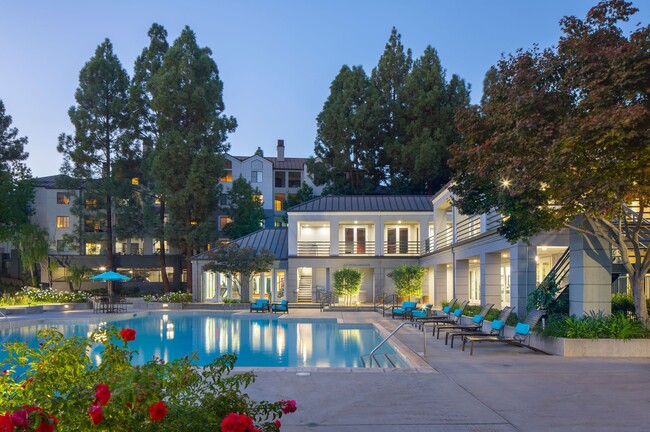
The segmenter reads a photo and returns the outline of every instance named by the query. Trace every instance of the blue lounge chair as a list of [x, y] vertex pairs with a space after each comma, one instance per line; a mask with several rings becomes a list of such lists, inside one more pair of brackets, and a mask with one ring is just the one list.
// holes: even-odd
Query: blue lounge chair
[[430, 312], [433, 305], [431, 304], [427, 304], [421, 309], [413, 309], [411, 312], [411, 319], [422, 318], [430, 316]]
[[265, 312], [269, 311], [269, 300], [267, 299], [258, 299], [256, 303], [251, 303], [250, 308], [250, 312]]
[[283, 300], [279, 303], [275, 303], [271, 305], [271, 309], [272, 313], [281, 312], [288, 313], [288, 302], [287, 300]]
[[487, 315], [494, 305], [495, 304], [487, 304], [483, 306], [480, 312], [472, 317], [472, 324], [462, 324], [459, 322], [455, 324], [449, 323], [442, 323], [436, 326], [437, 329], [436, 338], [440, 338], [440, 331], [442, 330], [446, 332], [452, 329], [472, 329], [479, 330], [481, 329], [486, 315]]
[[401, 307], [392, 307], [392, 317], [393, 319], [397, 316], [403, 319], [410, 316], [411, 312], [416, 308], [416, 302], [406, 301], [402, 303]]
[[491, 326], [489, 331], [484, 333], [481, 328], [475, 329], [468, 327], [457, 326], [457, 330], [448, 331], [446, 334], [445, 343], [447, 345], [449, 338], [451, 339], [451, 348], [453, 348], [454, 342], [454, 338], [457, 337], [464, 338], [465, 336], [486, 335], [502, 335], [503, 331], [505, 328], [505, 324], [510, 314], [514, 311], [515, 307], [507, 306], [501, 311], [496, 319], [492, 321]]

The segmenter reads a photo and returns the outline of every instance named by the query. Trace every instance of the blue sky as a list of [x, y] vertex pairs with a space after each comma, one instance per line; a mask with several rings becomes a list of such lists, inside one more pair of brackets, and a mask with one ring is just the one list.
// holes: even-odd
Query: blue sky
[[[307, 157], [313, 153], [316, 126], [315, 119], [328, 95], [329, 86], [342, 65], [362, 65], [369, 75], [381, 55], [394, 25], [402, 35], [402, 42], [418, 58], [428, 44], [436, 48], [449, 77], [454, 72], [471, 84], [473, 102], [480, 100], [484, 73], [503, 53], [512, 53], [518, 48], [530, 48], [535, 42], [543, 48], [555, 44], [560, 36], [559, 21], [565, 14], [583, 17], [594, 1], [572, 0], [523, 1], [519, 0], [387, 1], [379, 0], [229, 1], [111, 1], [16, 1], [3, 5], [0, 17], [0, 96], [21, 135], [29, 138], [29, 164], [35, 176], [57, 175], [62, 159], [56, 151], [57, 136], [62, 132], [73, 133], [66, 111], [73, 103], [79, 70], [89, 60], [98, 44], [108, 36], [124, 68], [131, 74], [135, 58], [148, 43], [147, 31], [154, 21], [168, 29], [170, 43], [178, 36], [183, 26], [188, 25], [196, 32], [199, 45], [211, 48], [223, 81], [226, 113], [237, 118], [239, 127], [229, 138], [232, 155], [251, 155], [259, 145], [267, 156], [274, 156], [277, 139], [285, 139], [286, 156]], [[639, 10], [634, 21], [647, 21], [650, 1], [634, 1]]]

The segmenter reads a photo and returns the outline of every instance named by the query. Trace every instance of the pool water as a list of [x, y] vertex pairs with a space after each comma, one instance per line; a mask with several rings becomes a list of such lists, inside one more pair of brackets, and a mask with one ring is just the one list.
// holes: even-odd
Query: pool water
[[[143, 364], [155, 356], [168, 361], [196, 352], [199, 357], [199, 365], [209, 364], [214, 357], [233, 352], [238, 357], [236, 367], [363, 367], [360, 357], [367, 354], [384, 339], [371, 324], [338, 324], [334, 319], [318, 320], [235, 317], [229, 315], [180, 313], [156, 313], [108, 322], [82, 323], [52, 323], [18, 327], [0, 330], [0, 341], [5, 342], [11, 340], [26, 341], [35, 347], [38, 343], [36, 335], [37, 330], [48, 327], [55, 327], [66, 336], [78, 335], [85, 336], [99, 327], [106, 324], [135, 329], [137, 333], [135, 341], [129, 342], [129, 347], [135, 351], [134, 364]], [[407, 363], [390, 344], [385, 344], [378, 351], [377, 356], [385, 367], [389, 367], [388, 357], [398, 367], [408, 367]], [[95, 363], [101, 362], [101, 353], [93, 352]]]

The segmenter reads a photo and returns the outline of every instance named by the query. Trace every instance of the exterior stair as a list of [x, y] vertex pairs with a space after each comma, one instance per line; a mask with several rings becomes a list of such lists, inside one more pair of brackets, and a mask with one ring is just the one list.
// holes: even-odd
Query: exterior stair
[[299, 283], [297, 297], [297, 303], [312, 303], [312, 276], [301, 276], [299, 279]]

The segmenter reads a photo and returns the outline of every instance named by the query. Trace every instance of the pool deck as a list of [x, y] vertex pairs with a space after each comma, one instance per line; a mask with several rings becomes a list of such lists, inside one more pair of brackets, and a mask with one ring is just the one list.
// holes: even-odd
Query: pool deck
[[[413, 327], [406, 326], [396, 334], [400, 346], [411, 351], [409, 358], [416, 367], [409, 369], [327, 369], [311, 368], [289, 369], [255, 368], [257, 379], [246, 391], [253, 399], [264, 400], [296, 399], [298, 411], [282, 418], [282, 432], [311, 431], [317, 432], [486, 431], [646, 431], [650, 429], [650, 359], [568, 358], [542, 355], [526, 349], [500, 344], [478, 344], [473, 356], [457, 347], [451, 349], [429, 335], [427, 339], [427, 356], [423, 352], [423, 335]], [[278, 318], [334, 318], [345, 323], [375, 323], [387, 333], [401, 323], [372, 312], [321, 312], [317, 310], [291, 310], [289, 315], [282, 315]], [[79, 319], [98, 318], [91, 311], [47, 312], [36, 316], [12, 317], [12, 322], [66, 318]]]

